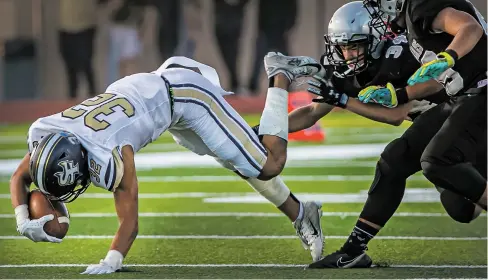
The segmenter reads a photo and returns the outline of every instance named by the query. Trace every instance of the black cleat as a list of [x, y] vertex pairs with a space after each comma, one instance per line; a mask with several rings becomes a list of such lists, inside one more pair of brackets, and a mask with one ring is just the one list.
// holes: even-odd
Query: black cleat
[[323, 268], [369, 268], [372, 264], [372, 259], [364, 251], [357, 255], [352, 256], [340, 250], [334, 253], [330, 254], [315, 262], [309, 265], [308, 268], [318, 268], [316, 269]]

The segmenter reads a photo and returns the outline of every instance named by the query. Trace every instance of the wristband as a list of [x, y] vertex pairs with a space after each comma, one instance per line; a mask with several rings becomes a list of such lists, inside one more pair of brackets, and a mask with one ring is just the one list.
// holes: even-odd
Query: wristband
[[341, 94], [339, 101], [337, 105], [337, 106], [345, 109], [347, 106], [347, 104], [349, 97], [347, 94]]
[[407, 93], [406, 88], [399, 88], [401, 89], [397, 89], [396, 92], [398, 105], [404, 104], [409, 102], [409, 98]]
[[27, 204], [23, 204], [18, 206], [14, 209], [16, 220], [17, 225], [18, 225], [22, 224], [25, 220], [29, 220], [29, 213]]
[[454, 62], [454, 64], [456, 63], [459, 57], [456, 51], [455, 51], [451, 49], [446, 49], [444, 52], [448, 54], [453, 58]]
[[124, 257], [119, 251], [115, 250], [109, 250], [104, 260], [104, 262], [108, 264], [113, 268], [116, 270], [119, 270], [122, 266], [122, 264]]

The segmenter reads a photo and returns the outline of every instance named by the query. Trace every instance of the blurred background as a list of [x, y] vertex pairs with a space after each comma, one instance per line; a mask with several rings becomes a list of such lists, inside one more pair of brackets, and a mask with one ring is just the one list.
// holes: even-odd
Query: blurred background
[[[23, 121], [31, 120], [41, 114], [55, 112], [83, 99], [103, 92], [110, 83], [123, 76], [137, 72], [154, 70], [167, 58], [174, 55], [188, 56], [216, 68], [224, 88], [236, 92], [237, 101], [231, 104], [244, 113], [258, 113], [261, 107], [266, 89], [266, 83], [262, 59], [267, 51], [278, 51], [291, 55], [305, 55], [319, 58], [323, 50], [323, 37], [329, 20], [335, 10], [348, 1], [342, 0], [327, 1], [323, 0], [0, 0], [0, 112], [0, 122], [12, 122], [20, 107], [12, 106], [21, 100], [25, 112]], [[474, 5], [486, 16], [486, 0], [473, 0]], [[245, 100], [245, 107], [240, 100]]]

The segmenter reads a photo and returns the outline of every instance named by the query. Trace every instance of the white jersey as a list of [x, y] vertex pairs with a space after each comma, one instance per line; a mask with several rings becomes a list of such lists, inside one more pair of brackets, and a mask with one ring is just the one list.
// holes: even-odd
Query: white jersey
[[33, 148], [45, 135], [55, 132], [66, 131], [75, 135], [88, 152], [91, 180], [96, 186], [111, 190], [118, 185], [122, 176], [123, 168], [120, 152], [123, 146], [130, 145], [135, 152], [156, 139], [171, 125], [171, 104], [165, 81], [155, 74], [143, 73], [125, 77], [109, 86], [105, 93], [86, 100], [80, 104], [59, 113], [39, 119], [30, 126], [28, 139], [29, 151], [32, 152]]
[[247, 177], [258, 177], [266, 160], [266, 151], [250, 127], [242, 118], [225, 100], [221, 95], [230, 94], [221, 88], [216, 72], [208, 71], [210, 67], [185, 58], [176, 61], [190, 64], [202, 70], [200, 74], [184, 68], [166, 69], [171, 59], [153, 73], [143, 73], [131, 75], [115, 82], [107, 88], [106, 93], [98, 95], [60, 113], [36, 120], [29, 130], [28, 144], [30, 152], [42, 137], [50, 133], [64, 131], [74, 134], [88, 152], [89, 168], [92, 183], [99, 187], [112, 191], [118, 186], [123, 174], [123, 163], [120, 152], [123, 146], [131, 145], [135, 153], [156, 139], [167, 130], [172, 134], [177, 143], [200, 155], [209, 155], [213, 157], [226, 168], [236, 171]]

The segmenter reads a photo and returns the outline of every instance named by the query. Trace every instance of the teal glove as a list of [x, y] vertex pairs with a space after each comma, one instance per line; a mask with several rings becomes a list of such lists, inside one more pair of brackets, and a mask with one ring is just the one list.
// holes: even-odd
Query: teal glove
[[416, 85], [414, 84], [425, 82], [432, 79], [436, 79], [438, 77], [445, 71], [450, 68], [454, 66], [457, 58], [457, 54], [451, 50], [447, 50], [438, 54], [436, 59], [424, 64], [410, 77], [408, 81], [408, 85]]
[[398, 100], [395, 88], [391, 83], [387, 83], [386, 87], [378, 86], [371, 86], [367, 87], [360, 91], [358, 95], [359, 102], [367, 103], [377, 103], [389, 108], [395, 108], [398, 104]]

